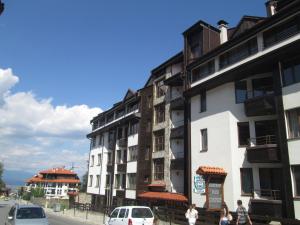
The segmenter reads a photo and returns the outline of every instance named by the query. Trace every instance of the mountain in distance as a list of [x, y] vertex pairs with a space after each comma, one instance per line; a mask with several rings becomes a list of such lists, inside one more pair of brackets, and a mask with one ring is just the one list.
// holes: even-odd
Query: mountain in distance
[[9, 170], [4, 170], [3, 177], [3, 179], [7, 186], [21, 186], [25, 185], [25, 181], [30, 178], [34, 175], [34, 173], [26, 172], [27, 171]]

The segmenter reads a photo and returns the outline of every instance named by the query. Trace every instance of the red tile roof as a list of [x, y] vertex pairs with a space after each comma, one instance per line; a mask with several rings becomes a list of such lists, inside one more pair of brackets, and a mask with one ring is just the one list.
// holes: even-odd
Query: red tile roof
[[40, 177], [33, 177], [29, 179], [25, 182], [30, 183], [80, 183], [80, 180], [78, 179], [44, 179]]
[[202, 166], [201, 167], [200, 166], [196, 172], [197, 174], [204, 175], [219, 175], [226, 176], [227, 174], [223, 168], [216, 167]]
[[73, 172], [73, 171], [62, 168], [53, 168], [51, 169], [45, 170], [38, 172], [41, 174], [55, 174], [70, 175], [75, 175], [77, 174]]
[[184, 195], [176, 193], [162, 192], [145, 192], [143, 193], [138, 195], [139, 198], [153, 199], [157, 200], [161, 200], [174, 201], [187, 202], [188, 200]]

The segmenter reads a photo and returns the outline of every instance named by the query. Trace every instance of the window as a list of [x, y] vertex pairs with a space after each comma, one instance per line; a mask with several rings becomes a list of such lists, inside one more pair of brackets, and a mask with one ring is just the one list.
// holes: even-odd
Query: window
[[235, 93], [236, 103], [243, 103], [247, 98], [247, 84], [246, 80], [242, 80], [244, 81], [239, 81], [235, 82]]
[[[260, 195], [264, 197], [267, 197], [272, 198], [276, 200], [281, 199], [281, 195], [282, 181], [282, 173], [281, 168], [259, 168], [259, 172], [260, 186], [261, 190], [260, 191]], [[272, 192], [269, 191], [272, 190]]]
[[90, 166], [92, 166], [90, 167], [94, 166], [94, 155], [92, 155], [91, 158]]
[[99, 187], [100, 179], [100, 175], [96, 175], [96, 182], [95, 187]]
[[121, 109], [117, 111], [116, 114], [116, 118], [120, 118], [121, 117], [124, 115], [125, 115], [125, 109]]
[[122, 150], [118, 150], [117, 152], [116, 150], [116, 164], [120, 164], [123, 163], [122, 160]]
[[94, 130], [98, 128], [98, 121], [94, 121], [92, 127], [93, 131]]
[[200, 112], [205, 112], [206, 110], [206, 92], [202, 92], [200, 95]]
[[[27, 207], [25, 208], [19, 208], [17, 211], [16, 215], [16, 219], [21, 219], [19, 220], [25, 219], [30, 221], [30, 219], [36, 219], [45, 218], [46, 216], [43, 209], [40, 207]], [[24, 221], [24, 223], [28, 223], [26, 222]], [[19, 223], [18, 221], [17, 223]], [[33, 221], [32, 223], [34, 223]]]
[[201, 151], [207, 151], [208, 149], [208, 140], [207, 133], [207, 129], [201, 129]]
[[138, 103], [133, 103], [129, 105], [128, 104], [127, 113], [128, 113], [132, 112], [138, 109]]
[[92, 187], [93, 181], [93, 175], [90, 175], [89, 184], [90, 187]]
[[101, 154], [98, 154], [98, 159], [97, 166], [100, 166], [101, 165], [101, 161], [102, 159]]
[[191, 62], [195, 59], [201, 56], [202, 54], [202, 45], [201, 47], [202, 39], [202, 32], [198, 31], [193, 33], [192, 33], [188, 39], [189, 55], [189, 62]]
[[165, 95], [165, 87], [162, 79], [160, 82], [159, 80], [156, 84], [156, 98], [159, 98]]
[[118, 217], [119, 218], [124, 218], [125, 216], [126, 210], [127, 209], [124, 208], [120, 209], [120, 211]]
[[248, 146], [249, 144], [250, 133], [249, 126], [249, 122], [239, 122], [238, 124], [237, 122], [238, 130], [238, 136], [239, 146]]
[[107, 153], [108, 159], [107, 165], [112, 165], [112, 153], [110, 152]]
[[128, 148], [128, 161], [135, 161], [137, 160], [137, 156], [138, 146], [136, 145], [137, 146], [132, 146]]
[[137, 122], [135, 123], [130, 124], [129, 135], [133, 135], [138, 133], [138, 131], [139, 123]]
[[153, 215], [150, 209], [146, 208], [133, 208], [132, 211], [132, 218], [140, 218], [145, 220], [145, 218], [152, 218], [153, 216]]
[[265, 78], [253, 79], [252, 82], [252, 86], [253, 90], [252, 97], [256, 97], [261, 96], [272, 94], [274, 93], [273, 82], [273, 78], [271, 77], [263, 77]]
[[136, 174], [134, 173], [131, 173], [127, 174], [127, 182], [128, 180], [127, 184], [127, 188], [130, 189], [136, 189]]
[[195, 82], [215, 72], [215, 64], [214, 60], [212, 60], [208, 62], [193, 70], [192, 71], [192, 79], [191, 77], [192, 82]]
[[155, 107], [156, 125], [157, 124], [165, 121], [165, 105], [163, 104], [161, 104]]
[[258, 49], [257, 45], [257, 41], [256, 38], [254, 38], [242, 44], [241, 45], [234, 48], [221, 55], [220, 56], [219, 61], [220, 61], [219, 65], [220, 69], [222, 69], [226, 67], [242, 60], [253, 54], [257, 53]]
[[163, 180], [164, 178], [164, 163], [163, 159], [157, 159], [155, 160], [154, 161], [154, 180]]
[[152, 106], [152, 96], [150, 95], [148, 96], [147, 97], [147, 104], [148, 108], [150, 108], [151, 110]]
[[96, 137], [93, 137], [91, 140], [91, 147], [94, 148], [96, 147]]
[[121, 187], [121, 175], [120, 174], [116, 174], [115, 177], [115, 188], [118, 189]]
[[267, 31], [263, 33], [264, 41], [264, 45], [265, 47], [269, 47], [292, 36], [298, 33], [299, 33], [300, 29], [299, 22], [299, 17], [295, 18], [293, 18], [293, 19], [274, 28]]
[[107, 115], [106, 119], [107, 123], [112, 122], [114, 119], [114, 114], [113, 113], [109, 115]]
[[117, 218], [119, 210], [120, 209], [116, 209], [111, 213], [110, 217], [113, 218]]
[[240, 169], [241, 183], [241, 191], [242, 195], [251, 195], [253, 191], [253, 177], [252, 168], [242, 168]]
[[294, 59], [285, 63], [283, 63], [283, 67], [282, 80], [284, 86], [287, 86], [296, 83], [300, 82], [300, 56], [299, 56]]
[[148, 183], [149, 182], [149, 178], [150, 176], [149, 175], [145, 175], [144, 178], [144, 183]]
[[287, 118], [288, 130], [288, 137], [291, 138], [296, 138], [300, 137], [300, 108], [295, 108], [297, 109], [294, 109], [286, 111]]
[[106, 176], [106, 181], [105, 186], [106, 188], [110, 188], [110, 182], [111, 176], [112, 175], [108, 174]]
[[164, 130], [157, 132], [153, 135], [155, 135], [155, 147], [154, 151], [156, 152], [159, 151], [163, 151], [164, 149], [164, 144], [165, 146], [164, 140], [165, 142], [164, 138], [165, 140], [164, 134]]
[[300, 165], [294, 165], [296, 166], [292, 166], [292, 170], [294, 185], [294, 196], [299, 197], [300, 197]]
[[104, 144], [104, 137], [105, 136], [101, 135], [99, 136], [99, 140], [98, 144], [99, 146], [103, 146]]

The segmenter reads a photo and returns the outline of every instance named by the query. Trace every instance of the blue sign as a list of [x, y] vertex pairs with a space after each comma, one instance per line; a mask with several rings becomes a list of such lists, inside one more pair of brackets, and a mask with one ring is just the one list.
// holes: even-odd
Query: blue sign
[[204, 176], [199, 175], [195, 175], [194, 178], [194, 183], [193, 192], [196, 193], [201, 194], [205, 193], [205, 181], [203, 177]]

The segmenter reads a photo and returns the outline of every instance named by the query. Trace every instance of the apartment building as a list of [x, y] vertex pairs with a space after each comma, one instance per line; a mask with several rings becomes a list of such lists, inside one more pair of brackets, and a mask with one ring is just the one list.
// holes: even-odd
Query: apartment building
[[122, 101], [115, 103], [112, 108], [98, 115], [91, 120], [92, 130], [87, 136], [91, 141], [89, 161], [88, 182], [87, 193], [92, 194], [92, 203], [97, 207], [102, 207], [108, 205], [118, 205], [127, 204], [136, 199], [136, 187], [137, 165], [138, 143], [139, 138], [138, 131], [140, 115], [139, 110], [139, 97], [138, 93], [128, 89]]
[[[300, 134], [300, 81], [300, 50], [300, 0], [266, 1], [267, 17], [243, 16], [234, 28], [221, 19], [216, 27], [201, 20], [183, 32], [183, 50], [152, 70], [146, 85], [136, 93], [128, 92], [122, 102], [115, 104], [113, 108], [100, 114], [92, 120], [93, 130], [88, 136], [91, 140], [88, 194], [93, 194], [95, 202], [119, 205], [129, 200], [156, 204], [169, 204], [193, 203], [208, 210], [219, 210], [226, 205], [231, 210], [236, 210], [236, 200], [241, 199], [253, 214], [279, 217], [300, 218], [300, 158], [297, 152], [300, 146], [299, 138]], [[132, 123], [137, 123], [140, 128], [131, 140], [129, 131]], [[133, 162], [128, 161], [129, 153], [135, 145], [137, 149]], [[126, 110], [132, 102], [137, 103], [134, 113]], [[97, 158], [101, 163], [94, 165]], [[136, 190], [131, 189], [133, 183]], [[127, 144], [122, 144], [123, 138]]]
[[[218, 29], [214, 29], [201, 21], [191, 29], [185, 32], [187, 58], [197, 55], [197, 59], [190, 62], [186, 59], [186, 78], [187, 84], [185, 93], [188, 111], [187, 126], [189, 131], [187, 135], [191, 170], [190, 182], [192, 186], [189, 195], [190, 201], [202, 207], [211, 209], [220, 208], [226, 203], [230, 210], [235, 210], [237, 199], [242, 199], [245, 205], [250, 205], [251, 213], [281, 217], [300, 218], [299, 189], [300, 182], [299, 173], [300, 156], [296, 154], [299, 147], [299, 99], [300, 91], [299, 87], [300, 67], [299, 55], [300, 45], [300, 16], [299, 11], [300, 1], [279, 1], [275, 7], [275, 1], [271, 1], [266, 4], [269, 14], [267, 18], [244, 16], [235, 28], [228, 28], [228, 24], [224, 20], [220, 21]], [[205, 27], [219, 33], [220, 44], [206, 53], [204, 43], [207, 37]], [[195, 191], [197, 184], [192, 183], [193, 179], [199, 176], [204, 180], [206, 186], [202, 193]], [[191, 45], [194, 39], [198, 39], [199, 47], [193, 53]], [[215, 196], [211, 197], [214, 190], [219, 193]], [[194, 37], [198, 33], [200, 37]]]
[[70, 170], [63, 168], [54, 168], [50, 169], [41, 171], [36, 175], [26, 181], [26, 191], [30, 191], [33, 188], [39, 187], [44, 189], [44, 191], [46, 198], [52, 198], [69, 199], [70, 196], [75, 196], [78, 194], [80, 181], [76, 173]]

